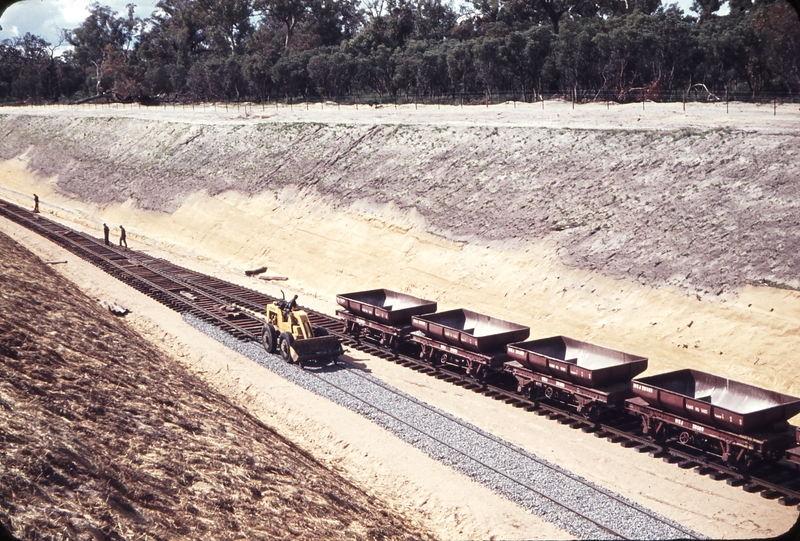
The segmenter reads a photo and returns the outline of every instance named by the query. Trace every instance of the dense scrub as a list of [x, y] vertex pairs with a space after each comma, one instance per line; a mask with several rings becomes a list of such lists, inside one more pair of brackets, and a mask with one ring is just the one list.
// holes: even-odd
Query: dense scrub
[[58, 58], [43, 39], [29, 35], [0, 43], [0, 101], [48, 101], [100, 96], [110, 100], [139, 101], [270, 100], [301, 97], [350, 101], [444, 100], [454, 102], [515, 99], [528, 101], [558, 94], [580, 100], [606, 99], [619, 101], [746, 98], [755, 100], [794, 99], [800, 91], [800, 20], [784, 0], [731, 0], [729, 15], [719, 15], [719, 0], [695, 2], [699, 17], [687, 15], [674, 5], [665, 9], [658, 0], [578, 2], [573, 0], [473, 2], [459, 12], [441, 0], [361, 2], [354, 0], [204, 0], [189, 2], [163, 0], [147, 22], [96, 3], [85, 23], [69, 32], [70, 51]]

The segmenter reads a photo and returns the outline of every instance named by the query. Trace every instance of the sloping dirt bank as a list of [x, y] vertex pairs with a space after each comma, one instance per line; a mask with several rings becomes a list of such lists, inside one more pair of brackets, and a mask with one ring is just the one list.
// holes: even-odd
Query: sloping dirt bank
[[[716, 295], [752, 282], [800, 287], [795, 271], [800, 263], [800, 196], [799, 131], [789, 128], [730, 127], [724, 123], [713, 126], [592, 128], [587, 124], [570, 129], [489, 123], [466, 126], [462, 122], [421, 124], [331, 122], [328, 117], [302, 122], [252, 118], [217, 118], [217, 122], [159, 121], [157, 111], [147, 119], [97, 113], [95, 117], [56, 109], [51, 116], [5, 115], [0, 120], [0, 160], [25, 156], [31, 169], [43, 177], [58, 177], [58, 190], [101, 206], [133, 199], [139, 208], [172, 214], [200, 189], [212, 196], [231, 190], [249, 196], [278, 192], [290, 186], [312, 190], [334, 209], [348, 209], [362, 201], [380, 205], [391, 203], [403, 212], [413, 210], [424, 219], [426, 230], [453, 241], [477, 244], [511, 242], [519, 245], [549, 239], [565, 264], [651, 285], [673, 284], [686, 291]], [[515, 110], [522, 119], [538, 109], [530, 105]], [[470, 115], [456, 107], [449, 116]], [[678, 108], [672, 103], [651, 106]]]
[[286, 539], [431, 539], [428, 534], [296, 446], [158, 350], [5, 234], [0, 233], [0, 438], [0, 523], [23, 540], [71, 539]]
[[[418, 525], [418, 529], [441, 539], [567, 539], [567, 533], [433, 459], [359, 414], [331, 402], [289, 382], [238, 354], [188, 325], [180, 315], [40, 236], [11, 222], [0, 220], [0, 229], [46, 261], [67, 261], [51, 267], [93, 299], [122, 300], [131, 311], [123, 322], [162, 352], [172, 370], [182, 366], [229, 400], [269, 426], [357, 487], [366, 487], [376, 506], [385, 505], [390, 517], [398, 515]], [[714, 506], [727, 509], [720, 519], [710, 517], [705, 511], [693, 514], [707, 532], [754, 530], [764, 536], [786, 530], [792, 518], [775, 512], [775, 506], [756, 496], [755, 503], [764, 507], [756, 516], [731, 505]], [[440, 382], [394, 366], [396, 382], [419, 389]], [[372, 370], [391, 382], [379, 369], [394, 368], [382, 360], [361, 355], [355, 362]], [[30, 520], [38, 518], [38, 507], [31, 517], [14, 517], [16, 531], [23, 530]], [[185, 401], [202, 408], [205, 404], [188, 397]], [[314, 538], [314, 530], [293, 537]], [[251, 535], [247, 539], [265, 539], [270, 535]], [[679, 519], [684, 521], [687, 512], [680, 510]], [[100, 313], [103, 321], [110, 317], [104, 310]], [[99, 433], [111, 425], [97, 426]], [[264, 518], [257, 525], [269, 527]], [[248, 471], [246, 463], [237, 473]], [[41, 422], [46, 423], [53, 416], [46, 416]], [[48, 449], [31, 449], [35, 452], [44, 452]], [[0, 512], [4, 508], [0, 497]], [[131, 460], [137, 459], [133, 450]]]

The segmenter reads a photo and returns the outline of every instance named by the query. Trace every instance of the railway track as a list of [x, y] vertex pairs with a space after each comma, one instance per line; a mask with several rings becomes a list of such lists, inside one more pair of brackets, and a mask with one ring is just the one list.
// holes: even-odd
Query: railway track
[[[673, 441], [658, 445], [642, 435], [639, 422], [627, 415], [609, 415], [596, 422], [588, 420], [560, 404], [529, 400], [516, 394], [516, 383], [505, 381], [500, 377], [480, 382], [447, 367], [435, 366], [399, 352], [386, 351], [374, 343], [358, 341], [343, 333], [341, 321], [334, 317], [305, 308], [313, 325], [321, 326], [340, 338], [345, 346], [384, 359], [533, 413], [641, 453], [647, 452], [651, 456], [710, 477], [787, 506], [796, 506], [800, 511], [800, 474], [790, 463], [762, 464], [747, 473], [738, 472], [723, 463]], [[193, 316], [220, 329], [238, 340], [261, 342], [262, 322], [241, 311], [226, 308], [236, 304], [260, 313], [275, 297], [187, 269], [141, 252], [105, 245], [103, 240], [81, 233], [7, 202], [0, 201], [0, 215], [39, 234], [179, 313]]]

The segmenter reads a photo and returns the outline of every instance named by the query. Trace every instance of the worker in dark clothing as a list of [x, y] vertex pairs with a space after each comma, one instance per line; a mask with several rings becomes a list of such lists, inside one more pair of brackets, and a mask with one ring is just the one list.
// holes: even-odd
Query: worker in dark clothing
[[297, 302], [298, 295], [294, 295], [293, 299], [290, 301], [285, 303], [282, 313], [283, 313], [284, 321], [288, 321], [290, 315], [292, 311], [297, 305], [296, 300]]
[[104, 223], [103, 226], [105, 245], [109, 246], [108, 245], [110, 244], [109, 240], [109, 236], [110, 230], [106, 223]]
[[35, 213], [39, 213], [39, 200], [38, 195], [34, 193], [34, 203], [35, 205], [33, 211]]
[[120, 224], [120, 229], [121, 233], [120, 234], [119, 245], [121, 248], [124, 244], [125, 248], [129, 248], [128, 247], [126, 239], [126, 232], [125, 228], [121, 225]]

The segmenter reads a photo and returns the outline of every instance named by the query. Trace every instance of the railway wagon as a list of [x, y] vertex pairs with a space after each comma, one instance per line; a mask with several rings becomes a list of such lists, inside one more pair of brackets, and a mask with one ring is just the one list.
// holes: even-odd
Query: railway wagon
[[673, 437], [681, 444], [697, 448], [720, 457], [729, 464], [740, 469], [746, 469], [756, 460], [777, 460], [783, 457], [789, 449], [797, 445], [797, 430], [786, 422], [800, 412], [800, 399], [787, 395], [693, 369], [684, 369], [632, 380], [633, 398], [626, 400], [625, 408], [642, 419], [642, 431], [659, 443]]
[[458, 309], [412, 317], [412, 326], [418, 331], [409, 335], [408, 339], [420, 347], [419, 356], [432, 364], [449, 364], [463, 367], [467, 375], [480, 379], [497, 370], [509, 359], [506, 349], [507, 344], [524, 340], [529, 336], [531, 328], [462, 308]]
[[413, 316], [437, 312], [437, 302], [386, 289], [376, 289], [337, 295], [337, 303], [345, 309], [335, 312], [345, 323], [344, 332], [359, 340], [365, 337], [393, 350], [397, 349], [403, 341], [414, 329], [410, 324]]
[[647, 358], [563, 336], [556, 336], [527, 342], [508, 344], [507, 351], [512, 360], [504, 364], [504, 370], [514, 376], [518, 383], [518, 392], [535, 400], [545, 398], [576, 405], [577, 411], [592, 420], [596, 420], [605, 408], [621, 406], [624, 400], [633, 396], [630, 383], [631, 379], [646, 370], [648, 363]]

